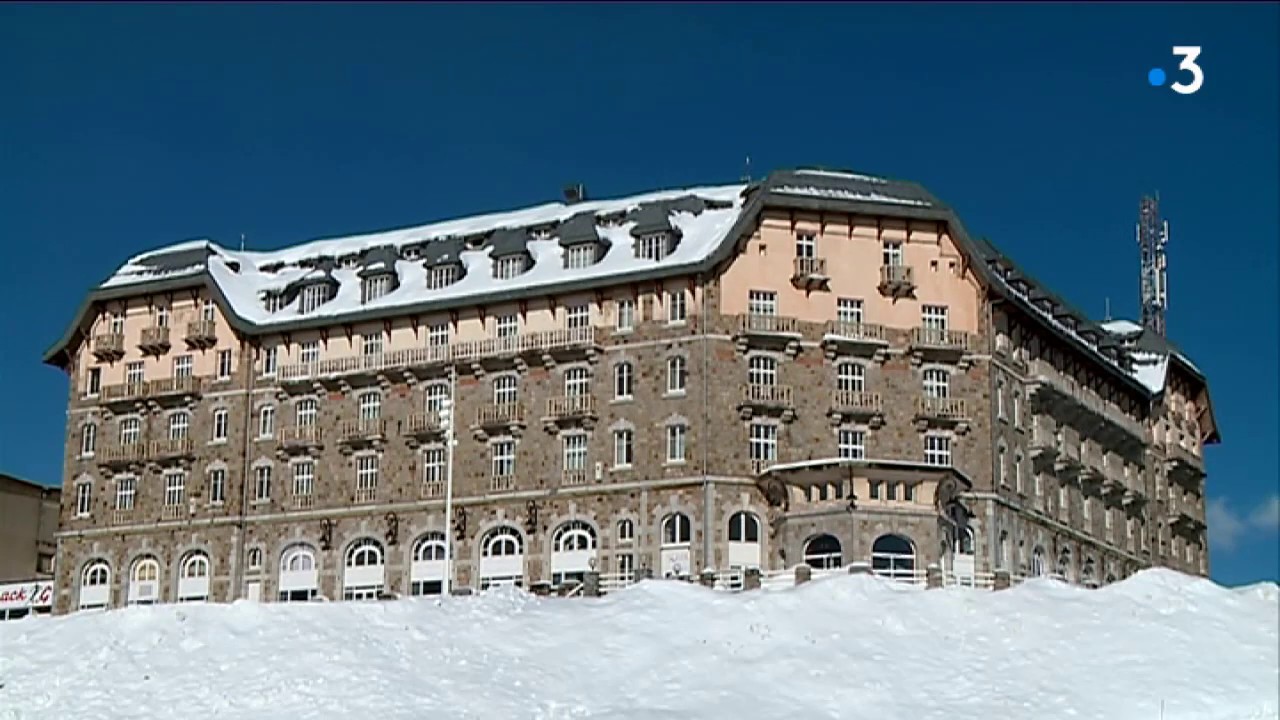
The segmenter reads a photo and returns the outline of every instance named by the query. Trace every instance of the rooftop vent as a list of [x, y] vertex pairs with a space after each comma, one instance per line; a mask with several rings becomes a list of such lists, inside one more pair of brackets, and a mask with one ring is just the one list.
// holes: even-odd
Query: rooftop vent
[[573, 204], [585, 201], [587, 197], [585, 185], [581, 183], [576, 183], [565, 187], [563, 191], [564, 197], [567, 204]]

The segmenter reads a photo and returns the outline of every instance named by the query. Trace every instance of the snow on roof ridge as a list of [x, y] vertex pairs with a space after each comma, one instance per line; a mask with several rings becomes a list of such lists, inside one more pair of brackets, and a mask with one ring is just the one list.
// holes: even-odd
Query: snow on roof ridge
[[1125, 319], [1115, 319], [1117, 320], [1106, 321], [1099, 324], [1103, 329], [1112, 334], [1119, 335], [1129, 335], [1143, 331], [1143, 326], [1131, 320]]
[[858, 173], [818, 169], [808, 169], [802, 168], [794, 171], [795, 174], [811, 175], [815, 176], [857, 180], [877, 184], [886, 184], [889, 182], [886, 178]]
[[769, 189], [774, 193], [869, 202], [926, 207], [931, 206], [930, 202], [924, 200], [895, 196], [877, 192], [864, 192], [843, 188], [826, 188], [813, 186], [783, 185]]

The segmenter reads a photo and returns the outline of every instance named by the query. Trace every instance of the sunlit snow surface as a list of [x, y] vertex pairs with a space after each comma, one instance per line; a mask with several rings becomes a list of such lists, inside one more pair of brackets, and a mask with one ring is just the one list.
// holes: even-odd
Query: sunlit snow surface
[[649, 582], [603, 599], [539, 599], [513, 590], [476, 598], [298, 605], [166, 606], [0, 623], [0, 719], [193, 718], [717, 718], [819, 718], [1159, 720], [1191, 719], [1277, 718], [1279, 601], [1274, 583], [1233, 590], [1166, 571], [1149, 571], [1095, 592], [1037, 580], [1004, 592], [953, 589], [924, 591], [862, 577], [835, 577], [785, 591], [726, 594], [674, 582]]

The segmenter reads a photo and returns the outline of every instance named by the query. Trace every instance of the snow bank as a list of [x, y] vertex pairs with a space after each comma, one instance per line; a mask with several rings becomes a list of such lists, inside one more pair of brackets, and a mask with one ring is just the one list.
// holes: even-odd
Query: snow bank
[[649, 582], [603, 599], [540, 599], [515, 591], [496, 591], [478, 598], [300, 605], [166, 606], [0, 623], [0, 718], [121, 718], [182, 716], [228, 718], [734, 718], [906, 718], [918, 720], [1083, 718], [1157, 720], [1191, 719], [1277, 718], [1277, 598], [1274, 585], [1235, 591], [1166, 571], [1149, 571], [1102, 590], [1090, 591], [1038, 580], [1004, 592], [954, 589], [925, 591], [866, 577], [835, 577], [783, 592], [728, 594], [671, 582]]

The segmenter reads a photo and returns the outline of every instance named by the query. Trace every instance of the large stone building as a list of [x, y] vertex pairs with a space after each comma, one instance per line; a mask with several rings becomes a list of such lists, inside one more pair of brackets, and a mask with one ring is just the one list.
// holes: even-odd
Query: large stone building
[[[452, 536], [456, 587], [567, 582], [594, 566], [604, 573], [682, 575], [708, 568], [830, 566], [869, 560], [882, 573], [913, 573], [936, 561], [958, 576], [1001, 568], [1099, 584], [1153, 564], [1206, 574], [1202, 445], [1219, 440], [1204, 376], [1163, 338], [1130, 322], [1092, 323], [984, 241], [970, 237], [953, 212], [917, 184], [841, 172], [795, 169], [752, 184], [669, 191], [596, 202], [568, 192], [568, 202], [262, 252], [233, 251], [205, 242], [188, 243], [136, 256], [93, 291], [45, 360], [67, 371], [70, 384], [57, 610], [200, 598], [286, 600], [440, 592], [445, 533]], [[453, 397], [453, 518], [445, 517], [448, 457], [441, 411]]]

